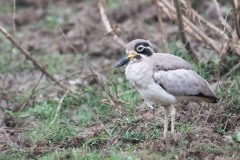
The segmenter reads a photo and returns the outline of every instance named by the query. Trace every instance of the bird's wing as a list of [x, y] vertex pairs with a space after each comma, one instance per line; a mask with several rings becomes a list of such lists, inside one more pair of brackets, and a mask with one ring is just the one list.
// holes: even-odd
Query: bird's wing
[[216, 102], [217, 100], [216, 96], [215, 95], [211, 90], [209, 85], [207, 81], [200, 77], [197, 73], [190, 69], [178, 69], [174, 70], [155, 70], [153, 73], [153, 77], [154, 81], [158, 84], [164, 89], [171, 94], [175, 96], [193, 96], [205, 98], [212, 102]]
[[155, 54], [154, 54], [151, 60], [151, 64], [152, 62], [154, 66], [154, 71], [163, 70], [167, 70], [184, 69], [188, 69], [186, 70], [192, 69], [191, 65], [187, 62], [181, 58], [173, 55], [172, 54], [162, 53], [157, 53]]

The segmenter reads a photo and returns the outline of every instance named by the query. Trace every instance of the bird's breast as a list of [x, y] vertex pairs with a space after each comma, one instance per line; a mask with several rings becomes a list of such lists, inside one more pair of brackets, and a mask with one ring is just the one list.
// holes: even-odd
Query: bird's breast
[[152, 102], [157, 104], [166, 105], [171, 104], [176, 102], [176, 98], [165, 90], [161, 86], [154, 82], [153, 77], [153, 72], [151, 66], [145, 63], [134, 63], [130, 64], [126, 67], [125, 72], [127, 78], [130, 82], [139, 92], [141, 96], [145, 101]]
[[142, 63], [138, 62], [140, 63], [134, 63], [130, 64], [126, 67], [125, 72], [127, 78], [132, 85], [138, 89], [145, 89], [147, 84], [148, 84], [151, 79], [152, 75], [152, 70], [148, 69], [149, 67], [146, 63]]

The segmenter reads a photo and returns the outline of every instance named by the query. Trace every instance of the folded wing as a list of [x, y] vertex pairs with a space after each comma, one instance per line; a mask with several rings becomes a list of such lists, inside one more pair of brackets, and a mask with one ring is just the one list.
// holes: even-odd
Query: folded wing
[[216, 103], [218, 100], [216, 96], [212, 90], [211, 91], [210, 86], [207, 81], [200, 77], [197, 73], [190, 69], [183, 69], [167, 70], [155, 69], [153, 76], [154, 81], [171, 94], [175, 96], [191, 96], [203, 98], [209, 102], [211, 102]]

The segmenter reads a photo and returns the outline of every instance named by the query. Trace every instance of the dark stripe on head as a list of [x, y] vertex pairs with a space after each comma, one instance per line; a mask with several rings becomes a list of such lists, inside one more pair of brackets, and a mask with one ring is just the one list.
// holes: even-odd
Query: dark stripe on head
[[141, 45], [146, 46], [144, 47], [149, 47], [147, 46], [151, 47], [151, 45], [147, 42], [140, 42], [135, 45], [135, 50], [136, 48], [137, 47]]
[[[153, 50], [151, 44], [147, 42], [140, 42], [136, 44], [134, 49], [135, 49], [136, 52], [140, 54], [146, 55], [147, 56], [151, 56], [153, 54]], [[143, 46], [145, 48], [141, 51], [139, 51], [138, 48], [139, 46]]]

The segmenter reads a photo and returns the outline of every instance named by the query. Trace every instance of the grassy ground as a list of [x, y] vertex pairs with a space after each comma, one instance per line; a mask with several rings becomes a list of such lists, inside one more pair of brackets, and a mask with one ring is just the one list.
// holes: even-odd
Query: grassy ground
[[[123, 69], [117, 70], [110, 67], [117, 58], [107, 55], [100, 56], [95, 54], [82, 53], [78, 54], [72, 51], [55, 51], [48, 53], [48, 48], [43, 49], [39, 46], [35, 48], [27, 47], [33, 52], [33, 57], [46, 66], [48, 71], [60, 79], [84, 68], [84, 64], [89, 63], [93, 72], [103, 76], [104, 80], [95, 77], [88, 73], [76, 88], [78, 94], [74, 95], [61, 90], [46, 78], [42, 78], [41, 73], [14, 48], [4, 37], [0, 34], [0, 72], [2, 85], [4, 77], [7, 77], [1, 93], [1, 105], [4, 115], [4, 122], [1, 126], [0, 159], [6, 160], [19, 159], [70, 159], [83, 160], [87, 159], [96, 160], [102, 159], [113, 160], [133, 160], [142, 159], [146, 160], [163, 159], [237, 159], [240, 155], [240, 96], [240, 69], [229, 77], [215, 90], [221, 102], [215, 105], [203, 104], [192, 102], [185, 102], [177, 105], [176, 136], [169, 135], [167, 139], [163, 139], [163, 113], [162, 108], [148, 109], [143, 103], [137, 91], [132, 88], [125, 78]], [[175, 38], [169, 45], [171, 53], [181, 57], [190, 62], [196, 71], [204, 78], [211, 82], [216, 82], [219, 73], [223, 76], [238, 60], [237, 56], [228, 54], [224, 63], [228, 65], [220, 66], [218, 58], [205, 64], [200, 64], [193, 61]], [[57, 7], [52, 4], [46, 7], [47, 16], [33, 24], [37, 29], [43, 28], [43, 30], [58, 33], [57, 27], [66, 23], [66, 18]], [[21, 38], [21, 33], [28, 34], [32, 24], [20, 26], [16, 36]], [[123, 5], [109, 1], [109, 7], [115, 9]], [[0, 13], [11, 13], [11, 7], [0, 8]], [[77, 80], [83, 74], [77, 74], [69, 79]], [[75, 14], [75, 10], [69, 10], [69, 19]], [[52, 38], [48, 43], [62, 36], [62, 35]]]
[[[107, 76], [115, 85], [106, 84], [113, 96], [116, 91], [121, 95], [119, 98], [121, 107], [121, 111], [115, 106], [109, 105], [110, 101], [106, 91], [102, 89], [101, 85], [97, 83], [83, 88], [77, 96], [65, 96], [61, 104], [58, 103], [62, 97], [58, 97], [51, 98], [38, 102], [20, 112], [5, 111], [5, 113], [13, 119], [18, 127], [19, 131], [16, 141], [0, 154], [0, 159], [24, 159], [28, 158], [49, 159], [140, 159], [144, 157], [147, 159], [173, 159], [179, 155], [183, 156], [188, 145], [193, 145], [192, 142], [185, 138], [194, 133], [194, 130], [199, 130], [199, 128], [204, 128], [204, 124], [197, 126], [193, 121], [188, 122], [178, 115], [176, 134], [182, 136], [182, 142], [177, 138], [170, 138], [170, 144], [161, 139], [163, 127], [161, 117], [163, 117], [160, 108], [156, 109], [155, 114], [145, 106], [139, 107], [142, 103], [138, 93], [135, 91], [127, 92], [132, 88], [125, 79], [122, 71], [110, 71], [116, 74]], [[202, 154], [216, 154], [228, 157], [232, 157], [232, 153], [240, 149], [239, 140], [239, 132], [229, 135], [228, 130], [233, 130], [228, 128], [228, 120], [219, 121], [217, 126], [212, 126], [214, 133], [220, 137], [220, 141], [227, 141], [225, 145], [210, 143], [205, 143], [194, 151], [201, 149]], [[240, 109], [239, 96], [239, 89], [232, 82], [230, 86], [221, 88], [217, 92], [218, 95], [224, 102], [212, 108], [225, 108], [225, 105], [235, 105], [230, 108], [235, 110], [228, 112], [230, 106], [226, 107], [226, 118], [231, 118], [236, 111]], [[197, 65], [192, 63], [197, 72], [209, 80], [214, 79], [213, 74], [209, 74], [209, 70], [213, 71], [217, 71], [217, 64], [214, 63], [207, 66], [203, 65]], [[199, 112], [210, 111], [208, 106], [203, 106], [199, 103], [197, 111], [193, 109], [193, 112]], [[27, 98], [26, 97], [16, 97], [20, 104]], [[207, 114], [204, 118], [196, 123], [201, 123], [206, 120]], [[165, 149], [161, 148], [163, 144], [168, 145]], [[56, 112], [59, 105], [61, 105], [60, 111]], [[56, 59], [66, 59], [60, 56]], [[206, 126], [211, 125], [211, 119]], [[10, 66], [13, 71], [15, 66]], [[200, 158], [194, 155], [192, 158]], [[179, 50], [177, 53], [173, 51], [174, 54], [179, 54]], [[206, 136], [201, 138], [208, 139]], [[186, 55], [181, 51], [182, 55]], [[54, 119], [55, 115], [58, 118]], [[229, 124], [230, 126], [235, 124]]]

